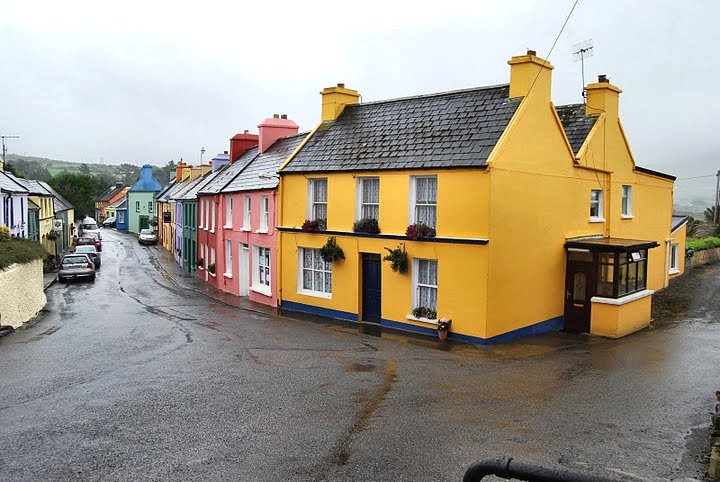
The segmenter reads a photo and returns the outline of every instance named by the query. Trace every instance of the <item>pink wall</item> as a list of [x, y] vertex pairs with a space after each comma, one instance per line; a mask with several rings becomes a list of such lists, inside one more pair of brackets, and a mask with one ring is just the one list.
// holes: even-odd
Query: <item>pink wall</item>
[[[248, 295], [251, 300], [272, 306], [277, 306], [276, 282], [277, 278], [277, 265], [276, 208], [277, 190], [263, 190], [250, 192], [223, 194], [215, 196], [201, 196], [199, 200], [211, 200], [216, 203], [215, 234], [208, 230], [207, 242], [209, 246], [214, 246], [216, 251], [216, 277], [207, 276], [207, 281], [217, 288], [235, 295], [240, 295], [240, 277], [244, 277], [248, 282]], [[256, 253], [254, 247], [270, 248], [270, 295], [253, 290], [253, 275], [257, 265]], [[267, 233], [259, 232], [261, 221], [261, 200], [264, 196], [268, 198], [268, 226]], [[225, 265], [225, 240], [231, 240], [232, 256], [232, 277], [226, 276], [227, 269]], [[240, 274], [240, 243], [248, 245], [248, 269]], [[226, 214], [226, 197], [233, 197], [232, 228], [225, 228]], [[246, 197], [251, 197], [250, 230], [243, 230]], [[199, 278], [205, 279], [206, 275], [202, 273]], [[198, 208], [203, 204], [199, 201]], [[201, 239], [198, 235], [198, 245]]]

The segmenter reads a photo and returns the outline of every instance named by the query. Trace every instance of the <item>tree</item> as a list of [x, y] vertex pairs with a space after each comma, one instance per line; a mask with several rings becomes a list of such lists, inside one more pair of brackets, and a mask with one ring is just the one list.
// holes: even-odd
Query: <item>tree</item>
[[79, 169], [80, 173], [89, 175], [90, 174], [90, 170], [89, 166], [85, 163], [81, 163], [80, 167]]
[[111, 175], [102, 173], [92, 176], [95, 189], [96, 196], [99, 196], [109, 189], [115, 183], [113, 178]]
[[6, 162], [4, 166], [4, 170], [12, 174], [17, 177], [22, 177], [22, 175], [18, 173], [18, 172], [12, 164], [8, 161], [9, 162]]
[[706, 221], [711, 222], [713, 222], [715, 218], [715, 206], [713, 206], [705, 209], [704, 214]]
[[75, 218], [80, 219], [85, 216], [94, 216], [94, 206], [96, 197], [95, 184], [92, 177], [88, 175], [73, 173], [63, 173], [48, 179], [48, 184], [73, 205], [75, 210]]
[[138, 180], [140, 171], [139, 167], [128, 163], [124, 163], [119, 166], [118, 171], [119, 176], [121, 181], [126, 185], [131, 185]]
[[32, 179], [42, 181], [46, 181], [51, 178], [51, 174], [47, 168], [39, 162], [32, 160], [27, 160], [18, 158], [12, 161], [13, 168], [14, 168], [17, 175], [26, 179]]

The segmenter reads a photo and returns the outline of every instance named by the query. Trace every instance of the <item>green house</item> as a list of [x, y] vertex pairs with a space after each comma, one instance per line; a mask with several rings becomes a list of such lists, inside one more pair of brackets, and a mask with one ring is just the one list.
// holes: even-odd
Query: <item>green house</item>
[[146, 164], [141, 169], [139, 178], [132, 186], [127, 194], [128, 231], [132, 233], [138, 234], [140, 230], [150, 228], [152, 220], [157, 220], [156, 205], [155, 194], [162, 190], [162, 185], [154, 177], [152, 173], [152, 167]]

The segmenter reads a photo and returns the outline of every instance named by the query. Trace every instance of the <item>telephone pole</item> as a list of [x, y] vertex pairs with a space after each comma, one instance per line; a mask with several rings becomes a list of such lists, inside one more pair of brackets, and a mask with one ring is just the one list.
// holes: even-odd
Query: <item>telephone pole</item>
[[14, 136], [8, 135], [9, 136], [0, 135], [0, 137], [2, 141], [2, 163], [0, 163], [0, 171], [4, 171], [6, 153], [7, 151], [7, 147], [5, 141], [7, 139], [17, 139], [21, 138], [18, 136]]
[[720, 208], [720, 170], [718, 170], [716, 176], [717, 177], [716, 188], [715, 201], [714, 205], [713, 222], [716, 224], [718, 224]]

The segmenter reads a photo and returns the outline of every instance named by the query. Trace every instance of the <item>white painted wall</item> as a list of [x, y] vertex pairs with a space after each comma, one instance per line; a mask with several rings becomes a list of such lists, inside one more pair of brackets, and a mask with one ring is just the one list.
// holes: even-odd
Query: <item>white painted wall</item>
[[12, 326], [16, 328], [29, 320], [43, 308], [47, 302], [44, 290], [43, 279], [43, 261], [39, 259], [29, 263], [12, 265], [5, 269], [0, 271], [0, 324]]
[[10, 230], [12, 236], [17, 236], [27, 238], [28, 234], [28, 196], [25, 194], [13, 194], [3, 193], [1, 198], [0, 207], [0, 225], [7, 226]]

